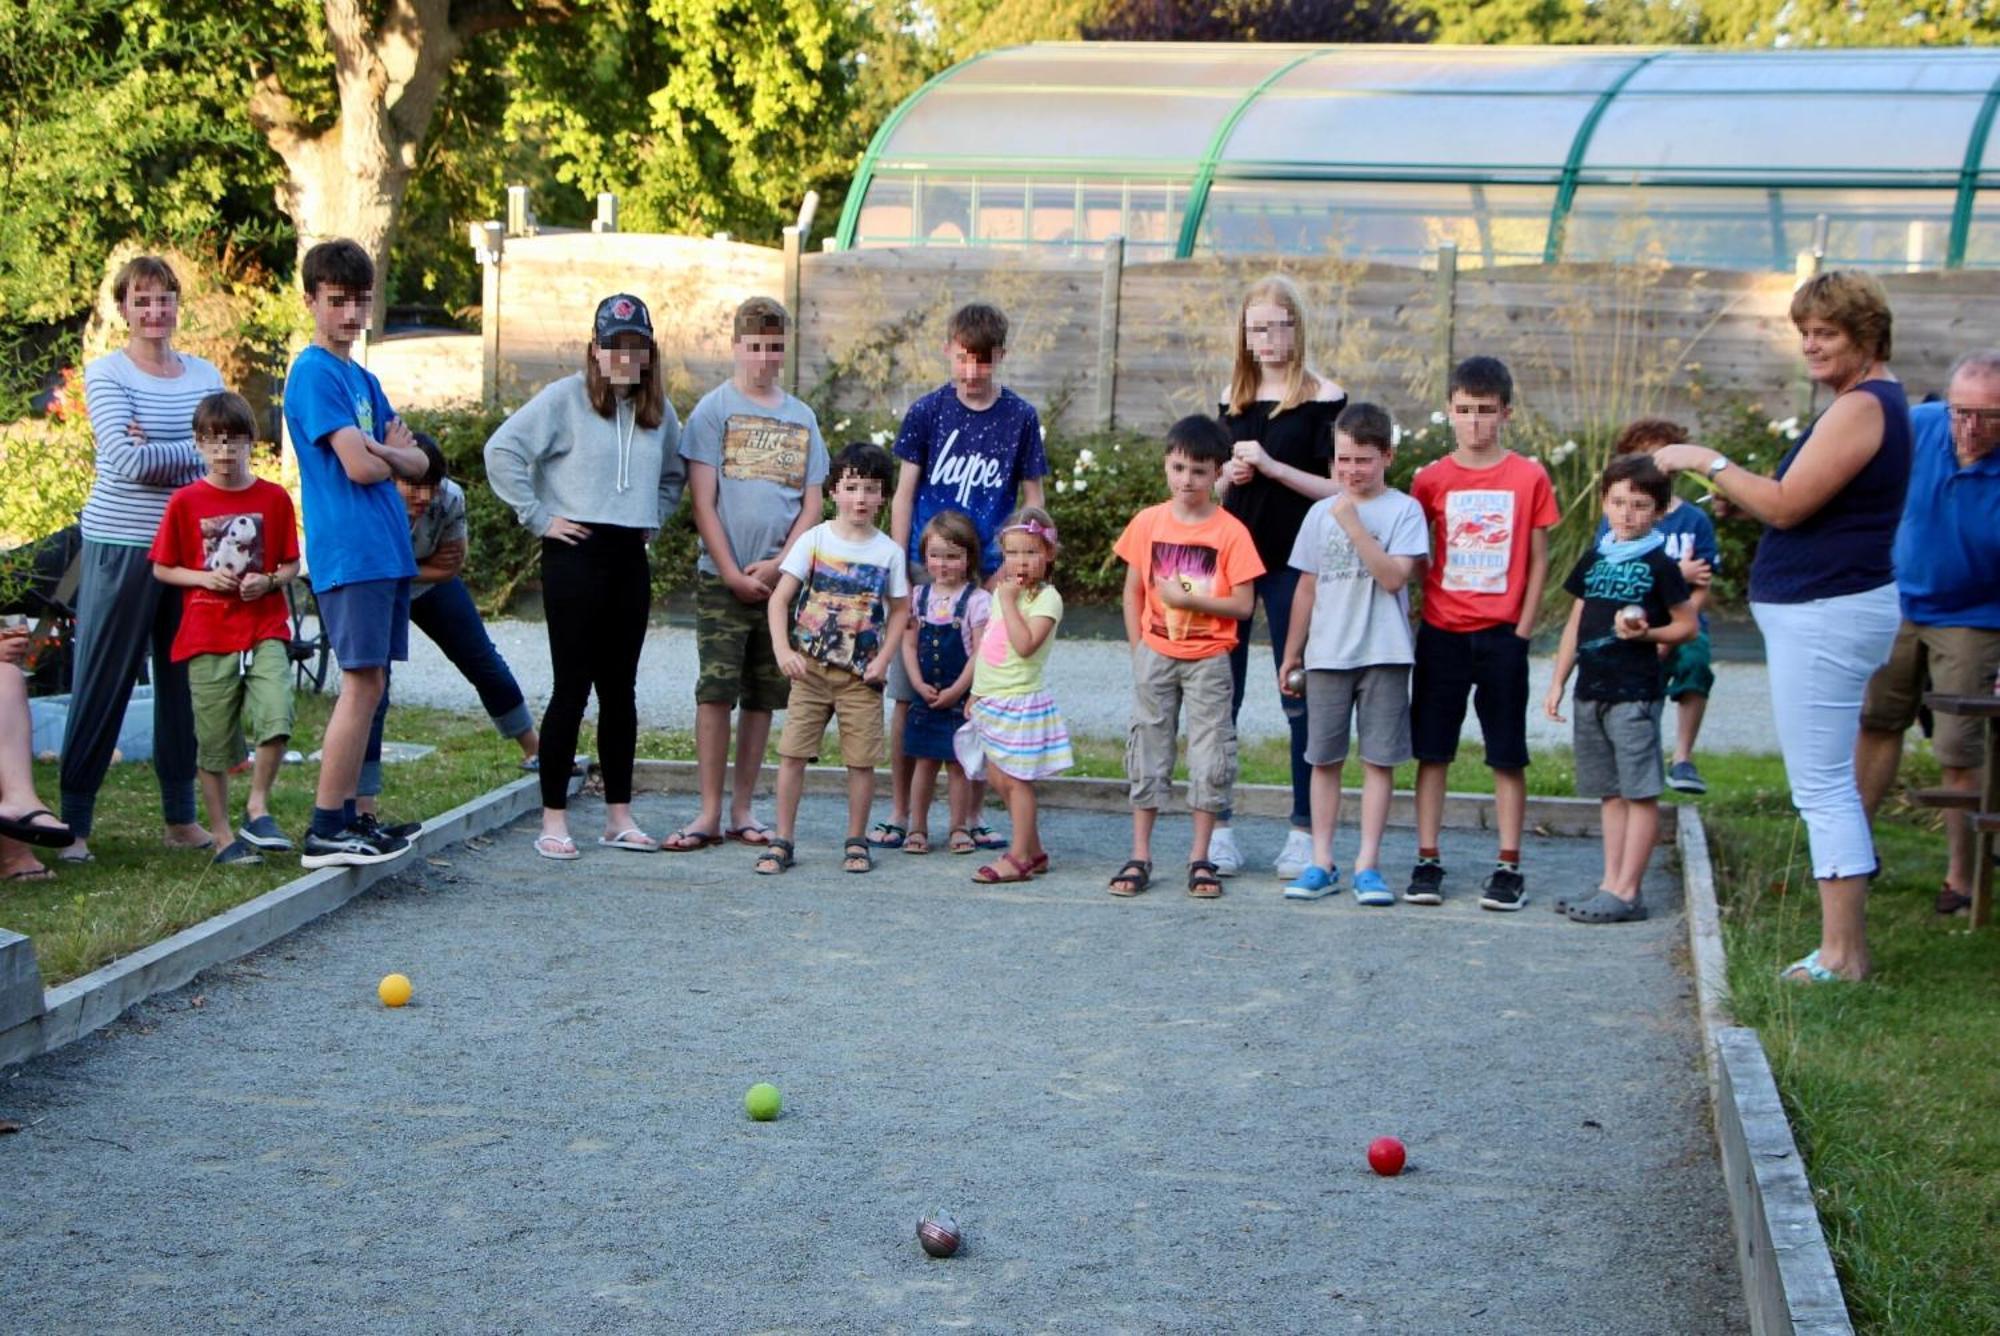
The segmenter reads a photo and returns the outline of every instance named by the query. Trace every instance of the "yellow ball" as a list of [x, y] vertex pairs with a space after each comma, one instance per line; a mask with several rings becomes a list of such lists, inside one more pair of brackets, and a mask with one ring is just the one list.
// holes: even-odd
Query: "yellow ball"
[[404, 974], [392, 973], [383, 978], [378, 986], [378, 995], [383, 1004], [392, 1008], [403, 1007], [412, 997], [412, 983]]
[[781, 1108], [781, 1094], [773, 1084], [761, 1082], [750, 1087], [745, 1096], [746, 1113], [754, 1121], [770, 1121], [777, 1117]]

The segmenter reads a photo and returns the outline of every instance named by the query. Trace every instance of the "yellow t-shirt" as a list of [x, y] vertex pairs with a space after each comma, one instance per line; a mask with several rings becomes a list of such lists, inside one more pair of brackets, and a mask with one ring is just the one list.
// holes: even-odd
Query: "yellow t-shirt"
[[[1024, 695], [1043, 689], [1043, 670], [1055, 640], [1054, 627], [1033, 655], [1025, 659], [1015, 652], [1008, 634], [1000, 596], [995, 593], [985, 631], [975, 656], [972, 695], [999, 697]], [[1063, 601], [1054, 586], [1044, 583], [1036, 593], [1021, 600], [1020, 611], [1030, 625], [1038, 617], [1050, 618], [1059, 624], [1063, 614]]]

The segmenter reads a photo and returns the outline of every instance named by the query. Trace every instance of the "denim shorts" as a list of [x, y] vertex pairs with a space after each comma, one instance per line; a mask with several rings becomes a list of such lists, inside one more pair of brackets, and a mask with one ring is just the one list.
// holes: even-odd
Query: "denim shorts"
[[409, 579], [359, 582], [315, 592], [322, 623], [328, 635], [333, 654], [343, 670], [386, 667], [391, 661], [407, 661], [411, 583]]

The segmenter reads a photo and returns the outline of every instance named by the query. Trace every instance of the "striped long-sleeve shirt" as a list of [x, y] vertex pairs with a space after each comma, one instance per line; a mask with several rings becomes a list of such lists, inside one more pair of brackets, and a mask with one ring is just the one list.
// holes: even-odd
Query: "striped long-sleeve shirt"
[[[122, 349], [89, 363], [84, 374], [86, 401], [95, 442], [96, 479], [81, 515], [83, 537], [93, 542], [150, 547], [173, 491], [205, 475], [205, 466], [193, 443], [192, 425], [195, 408], [203, 397], [226, 388], [217, 369], [204, 359], [181, 352], [182, 374], [166, 379], [141, 371]], [[136, 419], [144, 430], [144, 442], [135, 439], [127, 428]]]

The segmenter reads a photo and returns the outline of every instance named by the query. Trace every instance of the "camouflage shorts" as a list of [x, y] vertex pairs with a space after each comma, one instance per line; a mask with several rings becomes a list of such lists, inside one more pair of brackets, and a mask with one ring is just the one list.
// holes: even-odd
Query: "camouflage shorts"
[[771, 712], [784, 710], [791, 686], [778, 667], [770, 637], [765, 604], [744, 604], [715, 576], [698, 572], [695, 602], [699, 674], [694, 695], [698, 704], [718, 703], [748, 710]]

